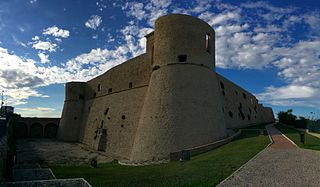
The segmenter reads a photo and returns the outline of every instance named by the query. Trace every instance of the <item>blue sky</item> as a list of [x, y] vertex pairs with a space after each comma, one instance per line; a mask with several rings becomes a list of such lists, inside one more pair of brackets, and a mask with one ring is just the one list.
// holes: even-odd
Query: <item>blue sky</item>
[[[156, 0], [148, 1], [74, 0], [70, 1], [60, 0], [0, 0], [0, 90], [5, 90], [4, 94], [8, 104], [14, 106], [16, 111], [24, 116], [36, 116], [59, 117], [63, 106], [64, 96], [64, 83], [71, 81], [86, 81], [135, 56], [145, 52], [145, 40], [144, 36], [153, 30], [154, 20], [160, 16], [172, 13], [183, 13], [197, 17], [209, 23], [216, 30], [216, 59], [217, 67], [216, 71], [256, 95], [262, 104], [273, 107], [275, 114], [280, 110], [294, 109], [294, 114], [320, 118], [320, 4], [317, 0], [247, 1], [198, 0], [192, 1]], [[310, 112], [316, 113], [311, 116]]]

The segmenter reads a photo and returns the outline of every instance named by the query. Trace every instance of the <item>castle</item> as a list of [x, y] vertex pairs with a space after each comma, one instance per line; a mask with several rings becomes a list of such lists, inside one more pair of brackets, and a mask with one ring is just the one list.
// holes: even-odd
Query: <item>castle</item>
[[87, 82], [70, 82], [65, 85], [65, 101], [57, 137], [64, 141], [76, 141], [88, 145], [94, 149], [107, 152], [116, 159], [125, 161], [129, 163], [144, 163], [168, 160], [170, 153], [211, 143], [228, 137], [227, 130], [257, 123], [274, 122], [273, 109], [260, 105], [255, 96], [215, 72], [215, 33], [212, 27], [202, 20], [187, 15], [173, 14], [158, 18], [155, 23], [155, 31], [145, 36], [147, 38], [146, 53], [129, 60], [109, 70], [103, 74]]

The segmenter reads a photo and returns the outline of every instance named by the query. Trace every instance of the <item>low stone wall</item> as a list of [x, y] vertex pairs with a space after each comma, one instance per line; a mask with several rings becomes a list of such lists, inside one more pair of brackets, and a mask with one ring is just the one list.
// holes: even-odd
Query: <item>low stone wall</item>
[[6, 187], [51, 187], [55, 186], [68, 187], [92, 187], [85, 179], [81, 178], [76, 178], [72, 179], [64, 179], [46, 180], [27, 181], [14, 182], [10, 182], [5, 184]]
[[235, 138], [239, 136], [241, 134], [241, 130], [240, 130], [236, 132], [236, 133], [231, 136], [221, 140], [208, 144], [195, 147], [186, 149], [179, 151], [170, 153], [170, 159], [171, 161], [175, 161], [180, 160], [182, 153], [182, 151], [186, 151], [190, 153], [190, 156], [193, 156], [201, 154], [216, 148], [230, 142]]

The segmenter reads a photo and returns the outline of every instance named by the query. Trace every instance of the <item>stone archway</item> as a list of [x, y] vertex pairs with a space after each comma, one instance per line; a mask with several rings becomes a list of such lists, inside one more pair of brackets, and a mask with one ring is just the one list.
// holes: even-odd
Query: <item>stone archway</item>
[[19, 122], [15, 124], [14, 127], [14, 134], [15, 138], [27, 138], [28, 136], [28, 129], [27, 124], [22, 122]]
[[43, 138], [43, 128], [42, 124], [38, 123], [32, 123], [30, 126], [29, 132], [30, 136], [28, 137], [33, 138]]
[[44, 137], [47, 138], [56, 138], [57, 130], [58, 128], [57, 124], [53, 123], [48, 123], [45, 127], [44, 133]]

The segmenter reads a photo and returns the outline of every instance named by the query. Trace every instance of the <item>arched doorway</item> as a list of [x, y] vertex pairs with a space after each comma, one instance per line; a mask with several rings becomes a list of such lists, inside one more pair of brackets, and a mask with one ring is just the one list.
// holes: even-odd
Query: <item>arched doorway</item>
[[15, 138], [27, 138], [28, 136], [28, 131], [27, 124], [22, 122], [19, 122], [15, 124], [14, 127], [14, 134]]
[[49, 123], [45, 126], [44, 137], [47, 138], [56, 138], [57, 129], [58, 129], [57, 125], [53, 123]]
[[43, 128], [41, 124], [39, 123], [32, 123], [30, 126], [30, 138], [43, 138]]

